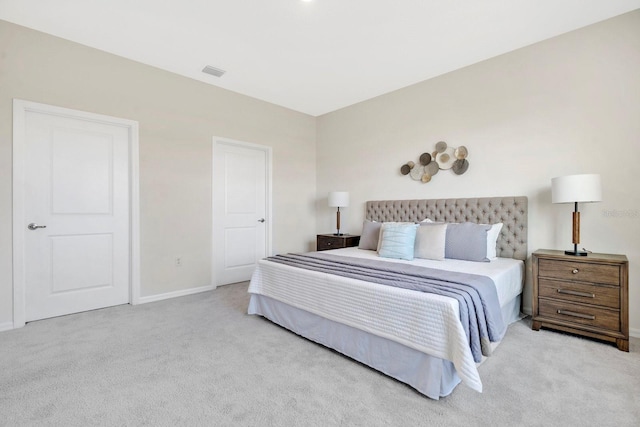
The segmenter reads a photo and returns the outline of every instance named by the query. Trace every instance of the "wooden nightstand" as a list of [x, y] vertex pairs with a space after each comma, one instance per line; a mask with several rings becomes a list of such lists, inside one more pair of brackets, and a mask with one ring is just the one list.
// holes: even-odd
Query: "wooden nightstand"
[[619, 350], [629, 351], [628, 312], [628, 261], [625, 255], [617, 255], [590, 253], [585, 257], [565, 255], [564, 251], [552, 250], [538, 250], [532, 254], [533, 286], [532, 310], [533, 314], [532, 330], [539, 330], [541, 326], [611, 342], [615, 342]]
[[360, 238], [360, 236], [352, 235], [348, 235], [348, 234], [337, 236], [333, 234], [318, 234], [317, 237], [317, 251], [321, 251], [325, 250], [358, 246]]

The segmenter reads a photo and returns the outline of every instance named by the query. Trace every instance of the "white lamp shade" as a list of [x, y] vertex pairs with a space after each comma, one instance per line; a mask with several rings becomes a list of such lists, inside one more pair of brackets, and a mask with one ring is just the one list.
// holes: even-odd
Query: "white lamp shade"
[[329, 207], [349, 207], [349, 192], [330, 192], [328, 196], [328, 203]]
[[596, 202], [601, 201], [601, 182], [600, 175], [596, 174], [583, 174], [579, 175], [574, 175], [552, 178], [552, 203]]

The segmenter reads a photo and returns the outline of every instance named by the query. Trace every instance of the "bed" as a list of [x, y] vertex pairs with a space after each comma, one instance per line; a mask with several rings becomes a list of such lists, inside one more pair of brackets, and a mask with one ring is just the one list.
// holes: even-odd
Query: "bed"
[[[493, 197], [487, 198], [367, 201], [364, 228], [369, 223], [414, 224], [419, 231], [427, 219], [435, 223], [455, 223], [443, 227], [458, 227], [462, 224], [503, 224], [496, 238], [494, 258], [489, 262], [478, 262], [461, 259], [429, 259], [417, 258], [413, 260], [381, 258], [382, 251], [348, 248], [305, 254], [271, 257], [260, 261], [252, 277], [249, 287], [250, 298], [248, 313], [262, 316], [302, 336], [346, 355], [410, 386], [432, 399], [448, 396], [461, 381], [476, 391], [482, 392], [482, 385], [477, 366], [499, 344], [507, 325], [519, 319], [527, 249], [527, 197]], [[455, 275], [456, 281], [479, 281], [496, 300], [493, 312], [484, 312], [488, 323], [502, 323], [504, 327], [501, 333], [483, 331], [477, 341], [470, 338], [466, 318], [468, 309], [460, 298], [436, 290], [432, 293], [415, 290], [412, 284], [400, 287], [388, 286], [387, 281], [398, 282], [397, 277], [407, 278], [407, 283], [421, 283], [423, 271], [439, 285]], [[303, 268], [289, 261], [308, 263], [313, 266]], [[368, 268], [383, 271], [370, 275]]]

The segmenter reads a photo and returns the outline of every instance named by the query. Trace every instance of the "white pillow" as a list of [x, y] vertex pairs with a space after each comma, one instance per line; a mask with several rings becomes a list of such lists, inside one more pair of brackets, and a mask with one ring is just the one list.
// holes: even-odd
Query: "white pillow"
[[428, 225], [423, 224], [417, 229], [414, 250], [414, 257], [419, 258], [435, 260], [445, 260], [445, 248], [447, 224], [432, 223]]
[[497, 244], [497, 239], [503, 226], [503, 223], [492, 224], [491, 228], [487, 232], [487, 252], [486, 252], [488, 260], [495, 260], [497, 257], [497, 252], [496, 248]]

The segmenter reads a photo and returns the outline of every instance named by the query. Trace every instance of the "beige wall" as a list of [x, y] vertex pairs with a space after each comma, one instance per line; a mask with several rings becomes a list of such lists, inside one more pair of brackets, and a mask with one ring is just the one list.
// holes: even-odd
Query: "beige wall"
[[[12, 321], [12, 250], [11, 241], [12, 99], [16, 98], [130, 119], [138, 121], [140, 126], [141, 282], [141, 297], [209, 285], [211, 281], [211, 170], [212, 140], [213, 135], [269, 146], [273, 148], [273, 250], [277, 252], [308, 250], [315, 237], [315, 159], [316, 119], [312, 117], [64, 40], [0, 21], [0, 328]], [[173, 260], [178, 254], [183, 260], [183, 266], [176, 269]]]
[[[626, 254], [630, 262], [630, 323], [635, 335], [640, 337], [640, 195], [637, 166], [640, 155], [640, 10], [607, 21], [542, 42], [320, 117], [318, 121], [317, 163], [318, 177], [318, 233], [334, 229], [334, 212], [326, 207], [326, 193], [333, 190], [345, 190], [351, 193], [351, 205], [342, 220], [350, 232], [359, 233], [366, 200], [392, 199], [524, 195], [529, 197], [529, 251], [539, 248], [568, 249], [571, 245], [571, 205], [551, 205], [550, 183], [551, 177], [580, 173], [600, 173], [603, 181], [603, 202], [582, 205], [581, 245], [593, 251]], [[432, 151], [438, 140], [468, 147], [470, 167], [466, 174], [457, 177], [450, 171], [440, 171], [429, 184], [418, 183], [399, 173], [400, 166], [410, 160], [417, 162], [420, 153]], [[530, 283], [525, 292], [526, 307], [530, 308]]]
[[[570, 244], [571, 206], [550, 204], [550, 179], [555, 176], [587, 172], [602, 174], [604, 202], [582, 205], [582, 246], [595, 251], [627, 254], [631, 268], [630, 288], [631, 328], [640, 337], [640, 197], [634, 166], [640, 152], [640, 13], [636, 11], [320, 117], [317, 119], [50, 36], [0, 21], [0, 326], [11, 321], [11, 156], [12, 98], [17, 98], [136, 120], [140, 122], [142, 297], [206, 285], [210, 283], [211, 137], [216, 135], [274, 147], [274, 253], [312, 249], [315, 232], [330, 232], [335, 225], [334, 211], [326, 207], [326, 194], [334, 189], [351, 191], [351, 207], [343, 212], [343, 229], [359, 233], [366, 199], [381, 199], [524, 195], [530, 197], [529, 248], [567, 248]], [[432, 150], [438, 140], [468, 147], [471, 166], [464, 176], [442, 171], [428, 184], [417, 183], [398, 173], [402, 164]], [[172, 260], [179, 253], [185, 265], [177, 271]], [[529, 284], [524, 299], [530, 304]]]

